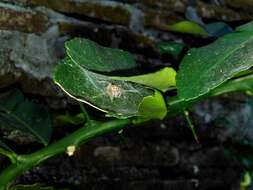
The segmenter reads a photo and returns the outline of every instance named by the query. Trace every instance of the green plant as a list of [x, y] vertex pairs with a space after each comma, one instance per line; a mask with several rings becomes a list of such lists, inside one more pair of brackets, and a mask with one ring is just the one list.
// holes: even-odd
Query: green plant
[[[19, 91], [14, 90], [0, 96], [0, 125], [8, 129], [16, 129], [32, 136], [38, 141], [43, 143], [45, 147], [33, 153], [25, 155], [18, 155], [2, 141], [0, 141], [0, 153], [8, 157], [12, 163], [0, 175], [0, 190], [13, 189], [17, 188], [11, 186], [11, 182], [19, 175], [49, 158], [62, 153], [67, 153], [70, 157], [80, 145], [100, 135], [114, 131], [119, 131], [127, 125], [134, 125], [154, 119], [161, 119], [179, 113], [184, 113], [196, 137], [193, 127], [186, 111], [196, 102], [209, 97], [236, 91], [252, 91], [253, 83], [253, 76], [250, 69], [253, 65], [253, 21], [237, 28], [234, 32], [221, 37], [213, 43], [204, 47], [190, 49], [181, 62], [178, 73], [172, 68], [167, 67], [153, 73], [134, 76], [115, 76], [111, 74], [115, 71], [122, 71], [136, 68], [137, 66], [132, 56], [128, 53], [121, 50], [102, 47], [90, 40], [78, 38], [66, 42], [67, 56], [57, 66], [54, 75], [54, 82], [68, 95], [79, 102], [83, 113], [74, 119], [67, 115], [61, 117], [61, 119], [71, 123], [85, 123], [80, 129], [56, 142], [49, 144], [50, 135], [52, 130], [49, 112], [42, 106], [26, 100]], [[105, 113], [106, 118], [102, 121], [91, 117], [85, 109], [82, 102]], [[165, 97], [164, 92], [177, 88], [177, 95], [172, 97]], [[172, 48], [167, 48], [176, 58], [179, 54]], [[181, 45], [177, 50], [182, 51]]]

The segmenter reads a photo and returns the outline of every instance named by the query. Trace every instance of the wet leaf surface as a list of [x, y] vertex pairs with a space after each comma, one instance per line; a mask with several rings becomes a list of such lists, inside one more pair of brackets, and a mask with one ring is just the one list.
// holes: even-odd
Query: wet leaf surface
[[67, 58], [58, 65], [54, 76], [54, 80], [68, 95], [77, 100], [88, 104], [104, 112], [112, 112], [120, 116], [138, 116], [138, 107], [144, 97], [147, 96], [153, 95], [154, 92], [138, 84], [118, 80], [114, 80], [109, 77], [105, 75], [98, 74], [87, 70]]
[[191, 49], [183, 59], [180, 65], [180, 68], [177, 77], [177, 85], [178, 93], [180, 98], [186, 100], [192, 100], [197, 98], [207, 93], [232, 77], [237, 74], [250, 68], [253, 64], [253, 58], [252, 54], [253, 50], [253, 32], [240, 32], [236, 33], [229, 34], [219, 39], [213, 43], [204, 47]]
[[84, 38], [75, 38], [65, 43], [66, 50], [68, 55], [71, 59], [73, 61], [83, 67], [89, 70], [95, 71], [106, 72], [110, 72], [114, 71], [131, 69], [136, 67], [137, 66], [134, 59], [133, 58], [128, 52], [118, 49], [103, 47], [92, 41]]

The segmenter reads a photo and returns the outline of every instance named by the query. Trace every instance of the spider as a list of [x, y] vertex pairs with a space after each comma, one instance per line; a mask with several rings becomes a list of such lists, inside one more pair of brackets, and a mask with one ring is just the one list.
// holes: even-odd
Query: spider
[[121, 96], [122, 94], [122, 90], [119, 86], [111, 84], [112, 83], [109, 83], [106, 88], [106, 92], [110, 97], [111, 101], [112, 100], [115, 98], [117, 98]]

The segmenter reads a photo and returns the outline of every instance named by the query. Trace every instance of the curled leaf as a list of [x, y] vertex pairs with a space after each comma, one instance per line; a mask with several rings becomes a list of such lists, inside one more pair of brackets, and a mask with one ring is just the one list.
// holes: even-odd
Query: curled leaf
[[166, 67], [154, 73], [149, 73], [147, 74], [134, 76], [124, 77], [110, 77], [111, 79], [124, 81], [128, 81], [140, 84], [145, 85], [152, 88], [160, 90], [164, 92], [168, 90], [169, 88], [174, 87], [175, 87], [176, 83], [175, 79], [176, 77], [176, 71], [172, 68]]
[[159, 91], [155, 91], [154, 95], [152, 95], [144, 97], [140, 105], [139, 106], [138, 111], [141, 118], [148, 119], [164, 119], [164, 118], [167, 114], [167, 108], [166, 104], [162, 95]]
[[129, 117], [138, 115], [138, 107], [140, 103], [145, 96], [153, 95], [153, 91], [148, 89], [141, 85], [129, 82], [111, 79], [110, 77], [87, 70], [74, 62], [68, 58], [66, 58], [59, 63], [56, 68], [54, 75], [54, 79], [55, 83], [61, 87], [69, 96], [81, 102], [87, 103], [89, 105], [99, 110], [107, 113], [112, 112], [117, 115], [122, 116]]

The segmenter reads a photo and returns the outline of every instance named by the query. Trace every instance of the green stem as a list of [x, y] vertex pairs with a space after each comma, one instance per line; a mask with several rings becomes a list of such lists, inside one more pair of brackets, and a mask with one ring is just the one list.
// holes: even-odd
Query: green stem
[[199, 144], [198, 136], [197, 135], [193, 124], [189, 116], [189, 112], [188, 111], [184, 111], [184, 115], [189, 126], [191, 130], [194, 137], [195, 141]]
[[20, 175], [25, 171], [30, 169], [45, 160], [61, 153], [65, 153], [69, 146], [73, 146], [78, 147], [82, 144], [96, 137], [109, 132], [116, 130], [121, 130], [125, 126], [131, 123], [131, 120], [126, 119], [124, 120], [114, 120], [104, 123], [97, 123], [97, 125], [90, 125], [79, 129], [73, 133], [58, 141], [34, 153], [27, 155], [18, 155], [16, 163], [12, 164], [3, 171], [0, 175], [0, 190], [7, 190], [13, 180]]
[[[56, 155], [62, 153], [66, 152], [69, 146], [77, 147], [81, 144], [86, 142], [96, 137], [105, 133], [110, 132], [114, 130], [120, 130], [126, 125], [131, 123], [131, 120], [115, 120], [104, 123], [100, 123], [94, 126], [92, 121], [90, 119], [82, 104], [81, 108], [84, 112], [89, 122], [89, 126], [83, 127], [66, 137], [34, 153], [27, 155], [14, 155], [4, 152], [0, 150], [0, 154], [1, 153], [9, 157], [13, 164], [6, 168], [0, 175], [0, 190], [6, 190], [14, 179], [20, 175], [25, 171], [30, 169], [43, 161]], [[253, 89], [253, 75], [248, 76], [235, 79], [231, 80], [210, 92], [205, 98], [209, 96], [216, 96], [225, 93], [236, 91], [244, 91]], [[169, 100], [168, 104], [168, 108], [169, 112], [168, 115], [175, 113], [182, 112], [191, 106], [196, 100], [191, 102], [187, 102], [176, 97]], [[186, 118], [192, 130], [193, 130], [193, 126], [188, 116]]]
[[79, 102], [80, 107], [82, 111], [85, 116], [86, 121], [87, 121], [89, 124], [91, 120], [89, 115], [82, 102]]
[[235, 92], [245, 92], [249, 94], [250, 92], [252, 95], [253, 87], [253, 75], [246, 75], [248, 76], [239, 77], [241, 78], [232, 79], [228, 81], [216, 88], [212, 90], [207, 94], [205, 96], [199, 97], [190, 101], [186, 101], [177, 96], [169, 98], [167, 103], [168, 105], [168, 115], [175, 115], [183, 112], [188, 109], [195, 103], [210, 97], [213, 97], [228, 93]]
[[13, 164], [17, 162], [17, 156], [14, 152], [10, 152], [1, 148], [0, 149], [0, 154], [1, 154], [8, 157]]

